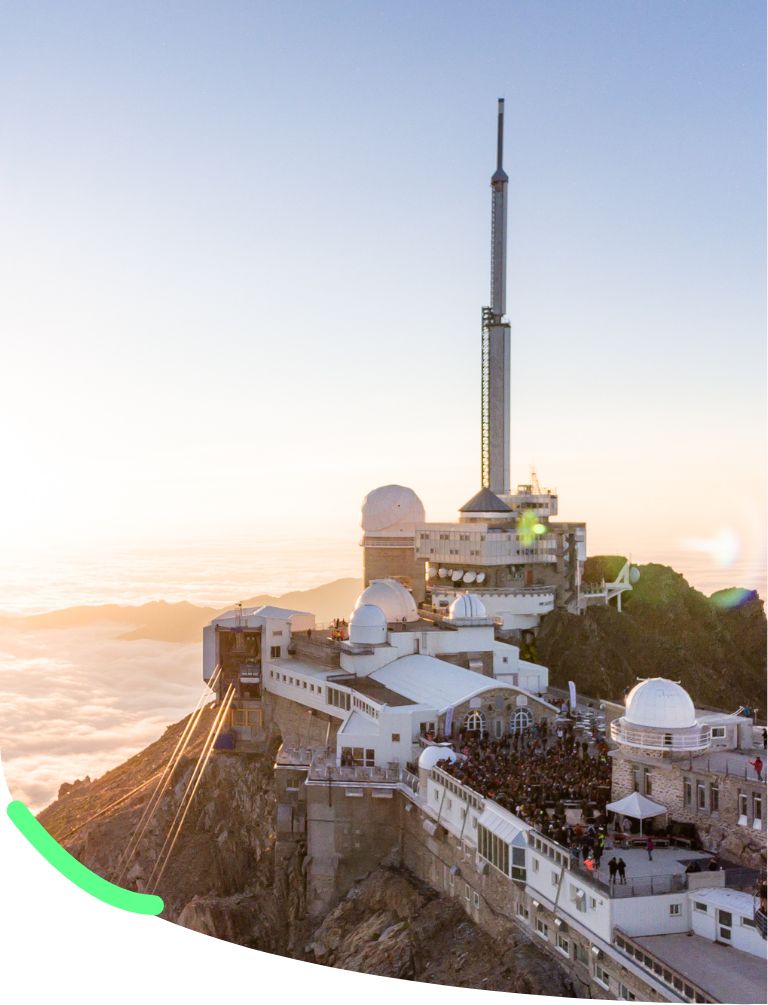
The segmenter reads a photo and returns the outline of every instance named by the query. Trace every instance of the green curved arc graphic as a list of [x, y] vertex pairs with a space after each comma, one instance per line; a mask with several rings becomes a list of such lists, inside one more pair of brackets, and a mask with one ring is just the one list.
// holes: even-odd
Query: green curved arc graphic
[[7, 812], [9, 818], [28, 841], [48, 862], [68, 879], [87, 893], [112, 906], [135, 913], [147, 915], [158, 915], [163, 909], [165, 902], [158, 896], [127, 890], [108, 881], [97, 875], [77, 860], [59, 844], [21, 801], [15, 800], [8, 803]]

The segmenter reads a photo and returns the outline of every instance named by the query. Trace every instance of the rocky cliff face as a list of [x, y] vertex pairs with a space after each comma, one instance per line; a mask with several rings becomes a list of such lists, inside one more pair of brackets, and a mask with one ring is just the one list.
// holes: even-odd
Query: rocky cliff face
[[[633, 687], [639, 677], [666, 676], [681, 682], [697, 704], [733, 710], [742, 705], [766, 709], [766, 617], [763, 603], [755, 592], [740, 590], [721, 591], [709, 598], [689, 586], [685, 579], [669, 567], [653, 564], [640, 566], [641, 576], [633, 591], [624, 595], [621, 615], [613, 606], [589, 608], [582, 617], [556, 612], [544, 619], [537, 639], [541, 662], [549, 667], [551, 684], [564, 687], [572, 679], [581, 693], [621, 701], [625, 688]], [[589, 559], [584, 573], [587, 581], [613, 580], [624, 562], [622, 557]]]
[[[503, 947], [475, 926], [452, 901], [447, 900], [394, 865], [378, 869], [354, 889], [324, 920], [310, 922], [305, 915], [304, 847], [276, 856], [275, 801], [270, 757], [216, 752], [209, 763], [168, 866], [157, 889], [165, 903], [164, 917], [201, 933], [249, 947], [335, 967], [385, 976], [486, 989], [565, 994], [574, 993], [548, 958], [525, 938], [506, 940]], [[137, 890], [152, 890], [151, 874], [213, 718], [207, 709], [191, 741], [189, 753], [179, 764], [134, 857], [126, 864], [121, 859], [164, 764], [171, 754], [187, 720], [168, 728], [162, 739], [100, 779], [62, 786], [60, 797], [40, 814], [39, 819], [80, 861], [109, 880]]]
[[307, 958], [336, 967], [355, 971], [456, 986], [523, 993], [578, 996], [577, 992], [557, 967], [522, 935], [511, 935], [502, 942], [491, 937], [471, 922], [459, 907], [401, 870], [380, 868], [352, 889], [315, 931], [307, 948]]

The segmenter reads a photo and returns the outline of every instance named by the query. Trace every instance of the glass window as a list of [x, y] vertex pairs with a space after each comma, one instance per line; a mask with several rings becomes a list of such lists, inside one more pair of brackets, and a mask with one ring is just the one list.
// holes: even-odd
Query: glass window
[[596, 963], [595, 966], [594, 974], [596, 981], [606, 988], [609, 988], [610, 982], [609, 974], [601, 965]]
[[484, 714], [477, 710], [472, 710], [466, 717], [464, 723], [464, 728], [469, 732], [476, 732], [481, 736], [485, 735], [486, 729], [486, 722]]
[[669, 914], [672, 916], [679, 916], [681, 913], [681, 903], [673, 903], [669, 905]]
[[270, 657], [274, 659], [280, 658], [281, 654], [281, 647], [278, 645], [274, 645], [270, 647]]
[[748, 811], [748, 800], [747, 793], [740, 790], [738, 794], [738, 805], [739, 823], [746, 823]]
[[719, 785], [714, 782], [710, 784], [710, 809], [713, 813], [719, 811]]
[[684, 803], [687, 807], [692, 805], [692, 783], [690, 779], [685, 779], [684, 786]]
[[697, 805], [698, 809], [702, 810], [706, 809], [706, 786], [702, 781], [697, 784]]
[[755, 822], [762, 821], [762, 794], [755, 792], [753, 795], [753, 819]]

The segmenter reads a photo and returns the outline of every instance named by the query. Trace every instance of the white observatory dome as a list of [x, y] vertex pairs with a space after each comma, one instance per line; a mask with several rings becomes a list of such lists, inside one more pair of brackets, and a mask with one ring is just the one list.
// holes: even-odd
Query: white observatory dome
[[386, 642], [387, 628], [387, 622], [384, 612], [379, 606], [369, 603], [365, 603], [355, 608], [350, 617], [349, 630], [349, 641], [358, 644], [382, 644]]
[[695, 709], [692, 701], [685, 689], [675, 682], [662, 678], [651, 678], [637, 684], [627, 696], [624, 720], [627, 724], [668, 729], [687, 729], [696, 725]]
[[429, 771], [441, 760], [447, 760], [454, 762], [459, 759], [459, 755], [450, 747], [436, 746], [429, 746], [424, 749], [419, 757], [418, 764], [419, 771]]
[[419, 616], [413, 596], [401, 583], [393, 579], [377, 579], [371, 581], [369, 585], [359, 596], [355, 606], [355, 611], [364, 605], [373, 605], [381, 609], [388, 623], [401, 622], [414, 622], [419, 620]]
[[375, 489], [363, 499], [361, 524], [364, 534], [369, 535], [387, 537], [414, 537], [416, 525], [425, 522], [425, 511], [422, 502], [412, 489], [398, 485], [387, 485]]
[[458, 595], [450, 605], [448, 616], [450, 620], [477, 619], [487, 619], [487, 614], [485, 606], [482, 602], [476, 595], [468, 593], [463, 593]]

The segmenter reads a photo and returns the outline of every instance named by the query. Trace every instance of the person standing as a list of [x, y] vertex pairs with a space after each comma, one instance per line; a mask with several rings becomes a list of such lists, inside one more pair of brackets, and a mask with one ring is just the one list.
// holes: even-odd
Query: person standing
[[608, 863], [609, 873], [609, 881], [611, 886], [615, 884], [618, 865], [617, 859], [614, 855]]
[[649, 860], [653, 860], [653, 853], [655, 846], [651, 836], [649, 836], [646, 843], [646, 849], [648, 853]]
[[626, 864], [624, 860], [620, 857], [617, 863], [618, 882], [622, 884], [626, 884]]
[[754, 769], [758, 779], [761, 783], [763, 780], [762, 776], [763, 762], [759, 755], [758, 755], [755, 760], [749, 763]]

